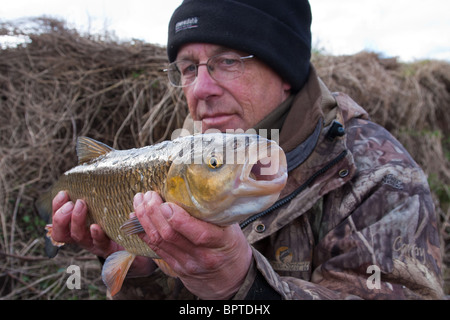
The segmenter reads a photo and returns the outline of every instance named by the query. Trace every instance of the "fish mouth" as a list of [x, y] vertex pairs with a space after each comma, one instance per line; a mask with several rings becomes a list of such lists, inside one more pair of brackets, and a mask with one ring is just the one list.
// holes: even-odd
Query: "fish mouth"
[[257, 154], [250, 157], [245, 162], [240, 176], [236, 180], [235, 188], [233, 193], [238, 196], [257, 196], [278, 193], [283, 189], [286, 184], [288, 175], [287, 170], [287, 162], [285, 154], [281, 148], [274, 141], [268, 141], [270, 143], [259, 145]]

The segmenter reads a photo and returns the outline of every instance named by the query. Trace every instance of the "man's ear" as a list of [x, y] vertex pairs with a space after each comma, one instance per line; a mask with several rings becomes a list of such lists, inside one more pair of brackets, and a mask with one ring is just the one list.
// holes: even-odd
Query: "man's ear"
[[287, 96], [291, 93], [291, 89], [292, 87], [290, 83], [285, 80], [283, 80], [283, 84], [282, 87]]

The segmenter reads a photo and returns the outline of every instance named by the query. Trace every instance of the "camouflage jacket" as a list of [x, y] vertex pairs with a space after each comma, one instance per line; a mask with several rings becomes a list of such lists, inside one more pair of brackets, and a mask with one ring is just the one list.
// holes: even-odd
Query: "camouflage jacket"
[[[242, 229], [252, 247], [254, 260], [243, 285], [234, 298], [239, 299], [436, 299], [443, 298], [440, 243], [434, 207], [425, 175], [401, 144], [386, 130], [369, 120], [368, 113], [343, 93], [331, 94], [312, 70], [308, 82], [295, 98], [280, 133], [280, 144], [286, 152], [289, 166], [288, 184], [273, 207], [241, 223]], [[167, 278], [157, 273], [145, 281], [129, 279], [125, 283], [119, 298], [192, 298], [179, 281]]]

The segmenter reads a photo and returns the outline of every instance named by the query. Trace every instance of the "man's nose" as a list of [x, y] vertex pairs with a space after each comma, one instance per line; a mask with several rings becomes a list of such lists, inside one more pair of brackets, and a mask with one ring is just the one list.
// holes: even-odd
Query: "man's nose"
[[196, 98], [202, 100], [206, 100], [208, 97], [220, 94], [221, 90], [216, 80], [214, 80], [208, 71], [208, 67], [203, 64], [198, 66], [197, 73], [197, 77], [195, 82], [193, 86], [193, 93]]

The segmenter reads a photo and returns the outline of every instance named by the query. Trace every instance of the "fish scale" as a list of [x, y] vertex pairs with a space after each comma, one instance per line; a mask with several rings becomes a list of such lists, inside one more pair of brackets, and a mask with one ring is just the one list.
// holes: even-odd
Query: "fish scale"
[[99, 224], [108, 236], [133, 254], [151, 257], [158, 257], [137, 235], [126, 235], [120, 228], [129, 218], [130, 213], [134, 211], [133, 206], [133, 199], [135, 194], [139, 192], [143, 193], [149, 190], [153, 190], [160, 193], [164, 184], [163, 178], [167, 173], [170, 164], [165, 161], [160, 161], [154, 160], [159, 163], [153, 166], [151, 162], [147, 164], [155, 169], [153, 170], [138, 165], [134, 168], [131, 168], [127, 170], [111, 168], [92, 172], [89, 174], [78, 172], [71, 173], [70, 171], [62, 177], [55, 189], [67, 191], [72, 201], [79, 199], [84, 199], [88, 208], [88, 224], [94, 223]]

